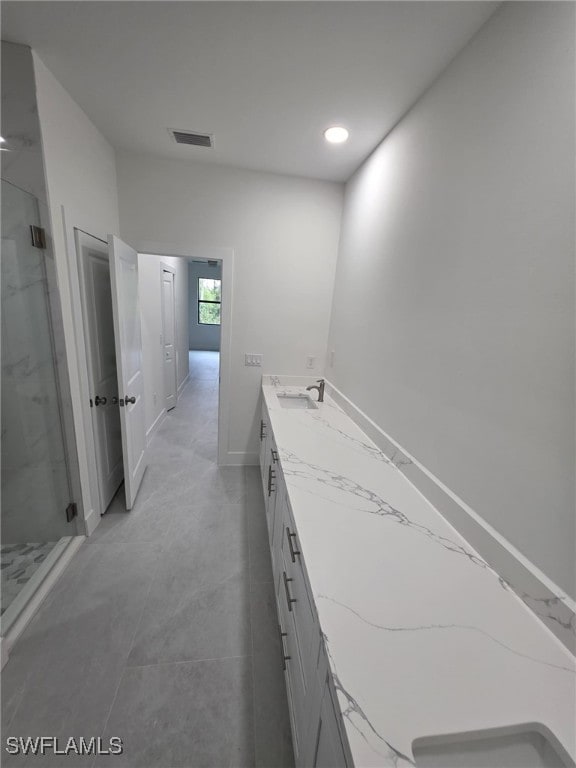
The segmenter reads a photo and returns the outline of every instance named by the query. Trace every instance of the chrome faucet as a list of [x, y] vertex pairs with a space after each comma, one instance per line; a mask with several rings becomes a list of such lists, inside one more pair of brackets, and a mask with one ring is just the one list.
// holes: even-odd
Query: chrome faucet
[[324, 398], [325, 379], [317, 380], [319, 386], [313, 385], [306, 387], [306, 391], [317, 390], [319, 394], [318, 397], [318, 402], [323, 402]]

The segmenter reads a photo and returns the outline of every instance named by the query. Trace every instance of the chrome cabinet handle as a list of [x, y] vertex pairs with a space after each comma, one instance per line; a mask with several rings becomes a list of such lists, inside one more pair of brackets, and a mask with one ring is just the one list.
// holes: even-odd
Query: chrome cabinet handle
[[94, 402], [95, 406], [104, 405], [106, 405], [107, 401], [107, 397], [99, 397], [97, 394], [95, 398], [94, 397]]
[[275, 478], [275, 474], [273, 468], [272, 470], [272, 465], [268, 465], [268, 497], [270, 497], [272, 492], [275, 491], [275, 487], [272, 483]]
[[291, 558], [293, 563], [297, 562], [296, 561], [296, 555], [301, 555], [301, 551], [297, 549], [294, 549], [292, 542], [292, 538], [296, 539], [296, 534], [290, 531], [288, 525], [286, 528], [287, 538], [289, 546]]
[[261, 419], [260, 434], [260, 441], [261, 441], [266, 437], [266, 433], [265, 431], [266, 425], [264, 421], [262, 420]]
[[283, 573], [283, 578], [286, 597], [288, 608], [291, 613], [292, 611], [292, 604], [298, 601], [296, 599], [291, 597], [289, 587], [289, 582], [292, 582], [294, 579], [287, 577], [285, 570]]
[[281, 654], [283, 670], [286, 671], [287, 667], [286, 662], [291, 659], [292, 656], [286, 655], [284, 648], [284, 643], [283, 638], [287, 636], [287, 632], [283, 632], [280, 623], [278, 626], [280, 634]]
[[275, 449], [271, 449], [271, 451], [272, 459], [273, 463], [278, 463], [278, 453]]
[[132, 403], [130, 404], [135, 404], [136, 400], [136, 398], [135, 396], [129, 397], [130, 396], [125, 396], [124, 400], [126, 404]]

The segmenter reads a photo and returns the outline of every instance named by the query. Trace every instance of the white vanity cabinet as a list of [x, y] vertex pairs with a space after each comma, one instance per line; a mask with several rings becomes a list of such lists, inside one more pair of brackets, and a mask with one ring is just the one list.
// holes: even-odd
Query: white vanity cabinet
[[[513, 589], [502, 589], [501, 581], [476, 558], [472, 547], [411, 482], [413, 466], [407, 475], [385, 456], [391, 444], [383, 441], [381, 449], [362, 429], [367, 420], [338, 394], [317, 405], [308, 397], [306, 377], [268, 377], [263, 380], [263, 436], [261, 454], [277, 613], [281, 633], [283, 662], [296, 766], [300, 768], [343, 768], [406, 765], [413, 759], [411, 745], [418, 740], [416, 763], [463, 765], [484, 759], [489, 764], [575, 765], [573, 656], [535, 617]], [[424, 626], [473, 627], [478, 632], [445, 632], [441, 637], [427, 632], [386, 633], [385, 627], [416, 628]], [[375, 584], [394, 584], [393, 600], [376, 588]], [[439, 669], [451, 671], [442, 677], [440, 700], [438, 694]], [[511, 723], [535, 724], [508, 731]], [[478, 689], [479, 658], [483, 685]], [[473, 703], [464, 694], [473, 690]], [[459, 734], [446, 740], [442, 734]]]
[[328, 679], [323, 688], [319, 716], [313, 720], [316, 724], [316, 731], [314, 741], [313, 758], [309, 765], [313, 768], [346, 768], [347, 764], [345, 756], [345, 751], [338, 725], [338, 719], [336, 713], [336, 707]]
[[278, 490], [279, 461], [278, 454], [265, 403], [263, 403], [260, 427], [260, 463], [264, 497], [269, 535], [270, 543], [272, 538], [274, 523], [274, 515]]
[[277, 529], [279, 538], [276, 543], [280, 551], [279, 563], [282, 571], [277, 582], [277, 603], [284, 603], [284, 607], [292, 614], [297, 639], [299, 658], [306, 684], [315, 672], [317, 666], [320, 643], [320, 628], [314, 604], [303, 565], [302, 554], [288, 498], [286, 493], [282, 509], [281, 523], [279, 514], [277, 520]]
[[295, 761], [300, 768], [319, 766], [338, 768], [352, 765], [351, 761], [346, 761], [337, 714], [329, 684], [328, 664], [321, 639], [321, 632], [315, 605], [307, 576], [302, 552], [270, 420], [264, 403], [262, 413], [263, 434], [261, 438], [260, 458], [274, 577], [279, 626]]
[[269, 437], [271, 432], [268, 413], [265, 403], [263, 401], [262, 405], [260, 427], [259, 438], [260, 436], [260, 443], [259, 460], [265, 500], [267, 496], [267, 475], [268, 471], [267, 456]]

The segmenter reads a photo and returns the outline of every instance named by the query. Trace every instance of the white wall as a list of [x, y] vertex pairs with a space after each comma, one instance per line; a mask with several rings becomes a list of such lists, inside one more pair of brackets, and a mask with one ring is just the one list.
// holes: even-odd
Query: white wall
[[142, 321], [142, 334], [145, 408], [147, 437], [149, 441], [166, 411], [165, 404], [162, 334], [161, 287], [161, 264], [175, 268], [174, 287], [175, 305], [177, 382], [179, 389], [188, 378], [188, 263], [185, 259], [145, 254], [139, 254], [138, 262], [139, 276], [139, 293]]
[[[81, 323], [74, 323], [73, 305], [80, 318], [80, 302], [74, 241], [74, 226], [103, 239], [110, 233], [118, 233], [118, 201], [114, 150], [49, 71], [38, 56], [33, 53], [39, 115], [42, 138], [48, 196], [58, 283], [61, 295], [66, 351], [70, 366], [70, 386], [82, 492], [82, 502], [89, 532], [99, 521], [93, 511], [97, 505], [97, 489], [94, 472], [95, 462], [90, 417], [86, 407], [88, 392], [84, 339]], [[63, 224], [62, 207], [66, 216]]]
[[565, 590], [575, 593], [574, 420], [574, 118], [574, 5], [570, 3], [508, 3], [499, 10], [348, 183], [329, 344], [335, 351], [335, 367], [327, 371], [329, 378], [367, 414]]
[[[238, 461], [257, 462], [257, 432], [261, 373], [322, 374], [323, 370], [339, 233], [342, 198], [342, 185], [189, 162], [122, 153], [118, 154], [118, 178], [122, 237], [133, 244], [148, 242], [182, 243], [194, 247], [216, 246], [233, 247], [235, 254], [232, 318], [232, 363], [231, 378], [234, 384], [230, 416], [229, 452], [236, 454]], [[263, 353], [263, 368], [244, 367], [244, 352]], [[305, 368], [306, 354], [317, 355], [317, 367], [312, 372]]]
[[221, 327], [217, 325], [203, 325], [198, 322], [198, 278], [222, 279], [222, 268], [221, 261], [211, 265], [206, 262], [190, 262], [189, 267], [189, 349], [194, 350], [220, 350], [220, 333]]

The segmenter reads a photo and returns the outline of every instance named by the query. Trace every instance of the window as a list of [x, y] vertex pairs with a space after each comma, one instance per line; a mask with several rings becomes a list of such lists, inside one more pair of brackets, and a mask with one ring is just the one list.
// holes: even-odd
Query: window
[[221, 280], [217, 279], [202, 278], [198, 278], [198, 324], [220, 325], [221, 319]]

